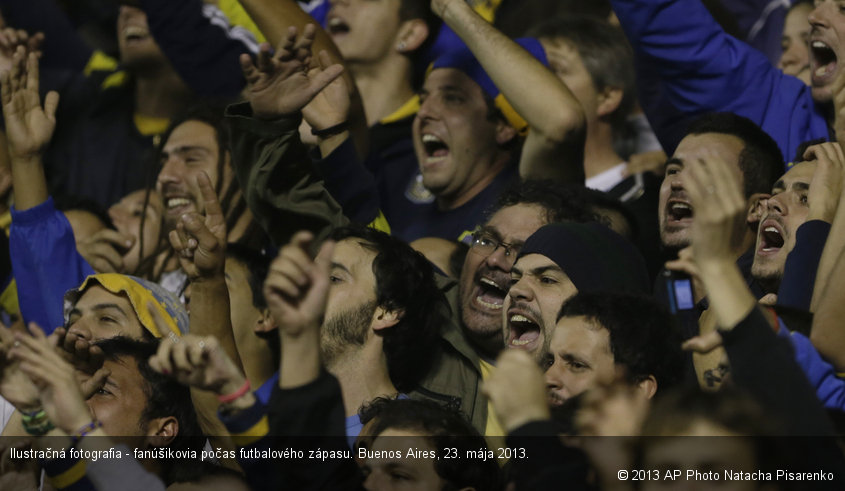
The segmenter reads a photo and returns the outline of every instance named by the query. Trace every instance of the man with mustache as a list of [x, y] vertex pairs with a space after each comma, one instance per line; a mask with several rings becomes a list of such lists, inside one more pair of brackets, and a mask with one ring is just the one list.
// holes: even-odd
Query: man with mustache
[[648, 276], [643, 258], [631, 243], [605, 226], [597, 223], [553, 223], [540, 228], [526, 241], [511, 271], [511, 286], [504, 303], [503, 334], [506, 348], [520, 349], [528, 352], [540, 364], [548, 352], [557, 317], [562, 305], [578, 293], [607, 291], [645, 294], [648, 290]]
[[492, 434], [501, 430], [491, 417], [487, 400], [480, 390], [480, 382], [490, 374], [493, 361], [504, 346], [502, 324], [503, 306], [510, 284], [511, 268], [525, 241], [542, 226], [550, 223], [568, 221], [581, 223], [594, 220], [585, 203], [577, 199], [578, 195], [552, 183], [541, 181], [528, 181], [514, 185], [503, 193], [488, 220], [476, 232], [464, 262], [458, 282], [446, 284], [443, 288], [452, 309], [452, 321], [442, 330], [439, 348], [434, 355], [431, 372], [420, 383], [420, 388], [411, 394], [412, 398], [430, 399], [457, 404], [473, 425], [483, 434]]

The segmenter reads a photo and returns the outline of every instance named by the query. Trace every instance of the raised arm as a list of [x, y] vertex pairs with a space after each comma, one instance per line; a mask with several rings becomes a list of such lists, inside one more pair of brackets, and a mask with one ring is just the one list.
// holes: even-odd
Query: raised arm
[[[289, 27], [294, 26], [302, 33], [308, 24], [314, 24], [315, 20], [300, 7], [295, 0], [240, 0], [242, 5], [271, 45], [276, 46], [283, 42], [287, 38]], [[351, 90], [352, 105], [350, 115], [350, 131], [359, 154], [362, 158], [367, 154], [368, 140], [366, 119], [361, 99], [351, 75], [347, 72], [343, 75]], [[331, 63], [343, 65], [343, 59], [340, 53], [325, 31], [321, 28], [316, 28], [313, 43], [314, 52], [326, 51]]]
[[169, 237], [170, 242], [177, 254], [181, 267], [186, 273], [191, 283], [191, 304], [190, 315], [191, 333], [198, 335], [210, 335], [217, 338], [225, 352], [240, 367], [242, 362], [238, 353], [230, 317], [230, 303], [224, 275], [225, 249], [227, 234], [224, 216], [211, 182], [208, 176], [203, 172], [196, 178], [202, 195], [206, 212], [204, 217], [196, 213], [183, 215], [175, 230], [171, 231]]
[[19, 46], [13, 56], [11, 71], [2, 74], [2, 92], [3, 112], [6, 123], [6, 133], [12, 169], [13, 185], [16, 192], [16, 209], [21, 212], [47, 201], [48, 194], [42, 159], [43, 151], [51, 139], [56, 123], [55, 115], [59, 99], [58, 93], [52, 91], [46, 95], [42, 109], [39, 93], [39, 70], [37, 57], [34, 52], [28, 54], [24, 46]]
[[318, 236], [324, 236], [330, 228], [347, 223], [341, 209], [315, 175], [307, 150], [299, 139], [298, 130], [301, 120], [300, 110], [317, 94], [341, 73], [342, 67], [336, 64], [310, 73], [303, 70], [310, 60], [311, 44], [315, 32], [312, 26], [298, 41], [295, 27], [272, 57], [268, 45], [263, 45], [256, 64], [246, 55], [241, 57], [242, 67], [249, 85], [246, 94], [248, 102], [227, 108], [227, 118], [231, 128], [233, 166], [246, 201], [255, 218], [278, 246], [288, 243], [294, 231], [304, 229], [312, 231]]
[[327, 303], [329, 283], [329, 267], [334, 247], [332, 242], [324, 243], [319, 254], [321, 261], [317, 262], [310, 256], [314, 237], [310, 232], [298, 232], [287, 245], [281, 249], [279, 255], [272, 263], [264, 287], [264, 294], [271, 313], [279, 329], [281, 348], [281, 359], [279, 385], [281, 389], [290, 389], [306, 385], [316, 380], [322, 369], [320, 354], [320, 327]]
[[[810, 338], [813, 344], [824, 358], [836, 367], [838, 372], [845, 370], [845, 353], [843, 349], [845, 345], [845, 327], [842, 322], [845, 311], [845, 304], [842, 300], [841, 292], [845, 290], [845, 249], [834, 250], [831, 246], [837, 242], [841, 243], [842, 236], [845, 231], [845, 217], [841, 209], [837, 215], [820, 263], [815, 292], [813, 299], [815, 307]], [[829, 270], [825, 270], [826, 259], [835, 258], [832, 262], [833, 266]], [[826, 282], [822, 282], [823, 274], [827, 277]]]
[[432, 8], [464, 41], [504, 96], [520, 116], [526, 120], [530, 128], [523, 150], [520, 166], [521, 178], [548, 178], [581, 184], [584, 179], [583, 158], [586, 124], [583, 109], [564, 83], [539, 61], [481, 17], [464, 0], [432, 0]]
[[748, 288], [738, 268], [728, 245], [733, 234], [740, 233], [745, 213], [745, 203], [738, 183], [732, 177], [729, 165], [716, 157], [690, 163], [690, 178], [685, 181], [687, 191], [697, 213], [692, 232], [693, 259], [698, 269], [718, 324], [718, 330], [687, 342], [687, 349], [707, 351], [723, 341], [731, 364], [733, 380], [737, 386], [751, 394], [757, 401], [772, 412], [784, 426], [784, 435], [829, 435], [832, 429], [812, 388], [796, 362], [787, 340], [778, 338], [764, 315], [757, 307], [756, 299]]
[[48, 93], [42, 109], [39, 96], [39, 71], [38, 60], [34, 54], [25, 55], [24, 47], [19, 47], [13, 57], [12, 69], [2, 75], [2, 100], [5, 119], [14, 190], [16, 199], [9, 241], [12, 265], [18, 288], [19, 303], [25, 322], [37, 322], [50, 332], [54, 328], [63, 324], [62, 299], [66, 291], [77, 286], [87, 276], [95, 272], [78, 253], [71, 227], [64, 215], [56, 211], [48, 197], [46, 181], [42, 161], [42, 153], [53, 133], [58, 95], [54, 92]]
[[[807, 197], [808, 201], [808, 213], [805, 221], [796, 232], [796, 241], [786, 260], [783, 277], [778, 293], [778, 304], [807, 311], [811, 310], [812, 300], [816, 283], [825, 283], [832, 265], [827, 265], [825, 270], [820, 271], [820, 265], [826, 244], [839, 204], [845, 178], [845, 156], [838, 142], [829, 142], [809, 147], [804, 156], [805, 161], [817, 160], [817, 165], [810, 183]], [[824, 276], [822, 280], [818, 282], [818, 276]]]
[[751, 119], [778, 142], [786, 161], [791, 161], [801, 143], [812, 139], [828, 137], [827, 121], [815, 108], [808, 88], [798, 79], [785, 75], [773, 66], [763, 54], [741, 41], [726, 34], [699, 0], [611, 0], [612, 7], [638, 56], [638, 63], [648, 68], [662, 84], [662, 96], [682, 114], [697, 114], [713, 111], [728, 111]]

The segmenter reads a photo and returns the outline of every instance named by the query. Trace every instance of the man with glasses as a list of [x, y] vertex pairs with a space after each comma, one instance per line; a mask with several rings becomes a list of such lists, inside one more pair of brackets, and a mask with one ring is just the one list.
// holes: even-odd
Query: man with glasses
[[503, 434], [493, 419], [488, 417], [488, 402], [481, 392], [479, 383], [489, 374], [494, 360], [504, 346], [502, 330], [503, 320], [503, 306], [511, 281], [511, 268], [522, 246], [528, 237], [544, 225], [555, 222], [586, 222], [596, 219], [579, 193], [545, 181], [527, 181], [512, 186], [501, 195], [489, 219], [474, 233], [470, 249], [466, 256], [458, 282], [450, 282], [443, 287], [452, 309], [452, 320], [442, 331], [441, 342], [432, 364], [433, 369], [411, 396], [445, 402], [458, 406], [482, 434]]

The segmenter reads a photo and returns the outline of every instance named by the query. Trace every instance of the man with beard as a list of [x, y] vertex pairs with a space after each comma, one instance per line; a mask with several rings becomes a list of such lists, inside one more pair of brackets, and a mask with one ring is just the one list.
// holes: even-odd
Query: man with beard
[[527, 181], [512, 186], [501, 195], [489, 219], [475, 233], [469, 250], [466, 255], [458, 282], [450, 282], [442, 287], [452, 308], [452, 320], [442, 331], [440, 345], [434, 356], [431, 372], [425, 377], [412, 397], [456, 404], [482, 434], [501, 434], [501, 430], [493, 418], [486, 398], [480, 390], [480, 382], [489, 375], [493, 367], [492, 362], [504, 347], [502, 323], [503, 306], [511, 280], [510, 273], [516, 257], [528, 237], [548, 223], [570, 221], [581, 223], [596, 220], [585, 203], [578, 199], [580, 194], [547, 181]]
[[531, 235], [522, 248], [511, 271], [511, 286], [504, 303], [503, 334], [506, 348], [526, 350], [539, 364], [549, 351], [549, 345], [560, 308], [573, 296], [580, 293], [602, 291], [646, 294], [648, 290], [648, 276], [643, 258], [631, 243], [605, 226], [597, 223], [556, 223], [544, 226]]
[[[445, 321], [447, 313], [445, 300], [434, 281], [432, 267], [424, 258], [398, 239], [369, 228], [342, 228], [333, 232], [334, 248], [324, 247], [314, 260], [310, 258], [309, 251], [314, 236], [307, 232], [300, 232], [281, 250], [277, 259], [271, 264], [264, 290], [267, 305], [281, 336], [281, 373], [295, 361], [317, 357], [340, 384], [347, 421], [347, 436], [354, 438], [362, 428], [357, 412], [364, 403], [381, 396], [392, 396], [412, 390], [428, 369], [440, 327]], [[289, 314], [291, 301], [323, 281], [328, 282], [325, 305], [314, 304], [309, 314], [322, 321], [318, 339], [306, 339], [289, 334], [287, 326], [298, 321]], [[314, 278], [318, 271], [327, 271], [326, 279]]]

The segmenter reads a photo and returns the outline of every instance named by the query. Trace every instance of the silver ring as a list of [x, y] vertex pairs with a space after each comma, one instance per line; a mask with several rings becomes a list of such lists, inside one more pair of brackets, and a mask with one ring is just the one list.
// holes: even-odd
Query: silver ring
[[14, 341], [13, 346], [14, 347], [19, 347], [21, 345], [20, 341], [16, 341], [18, 340]]
[[180, 340], [176, 335], [176, 334], [172, 332], [168, 334], [169, 339], [174, 343], [179, 343], [180, 341]]
[[205, 342], [201, 340], [202, 341], [199, 341], [198, 345], [200, 349], [204, 349], [205, 345]]

